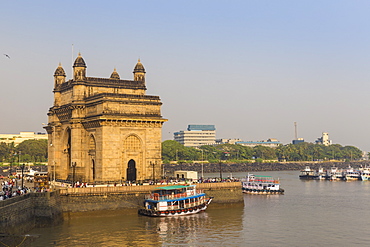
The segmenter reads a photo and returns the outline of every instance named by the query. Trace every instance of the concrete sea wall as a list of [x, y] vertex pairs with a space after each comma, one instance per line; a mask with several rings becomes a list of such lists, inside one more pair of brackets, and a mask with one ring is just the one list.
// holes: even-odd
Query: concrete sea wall
[[[146, 194], [160, 186], [161, 185], [151, 185], [147, 186], [130, 186], [106, 187], [69, 188], [61, 189], [60, 194], [60, 203], [63, 212], [75, 212], [99, 210], [111, 210], [127, 208], [137, 208], [142, 206], [145, 194]], [[232, 182], [228, 183], [206, 183], [197, 185], [197, 189], [202, 189], [209, 196], [214, 196], [213, 203], [226, 203], [239, 202], [243, 200], [240, 182]]]
[[60, 205], [58, 192], [49, 192], [47, 193], [31, 193], [5, 200], [0, 202], [0, 233], [15, 234], [26, 232], [35, 227], [39, 227], [48, 226], [59, 223], [62, 219], [62, 213]]

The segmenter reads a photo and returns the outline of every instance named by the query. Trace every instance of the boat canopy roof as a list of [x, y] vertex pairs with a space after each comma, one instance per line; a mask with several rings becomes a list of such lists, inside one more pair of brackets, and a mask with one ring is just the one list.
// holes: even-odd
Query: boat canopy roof
[[173, 190], [186, 188], [193, 187], [195, 186], [191, 186], [187, 185], [188, 186], [180, 185], [175, 185], [171, 186], [159, 187], [155, 188], [155, 190]]

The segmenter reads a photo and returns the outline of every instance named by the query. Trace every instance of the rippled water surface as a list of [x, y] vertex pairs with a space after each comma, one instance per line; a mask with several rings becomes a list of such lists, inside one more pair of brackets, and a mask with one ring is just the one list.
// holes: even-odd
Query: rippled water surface
[[[207, 211], [196, 215], [164, 218], [154, 218], [137, 215], [137, 210], [101, 211], [67, 215], [63, 224], [55, 227], [34, 229], [30, 234], [40, 235], [32, 242], [31, 246], [217, 246], [335, 246], [370, 246], [370, 181], [354, 181], [350, 182], [338, 181], [305, 181], [298, 178], [299, 171], [281, 171], [279, 172], [260, 172], [255, 174], [271, 175], [280, 178], [281, 185], [285, 190], [285, 195], [244, 195], [244, 203], [232, 204], [211, 204]], [[242, 173], [235, 173], [234, 176], [241, 177], [247, 175]]]

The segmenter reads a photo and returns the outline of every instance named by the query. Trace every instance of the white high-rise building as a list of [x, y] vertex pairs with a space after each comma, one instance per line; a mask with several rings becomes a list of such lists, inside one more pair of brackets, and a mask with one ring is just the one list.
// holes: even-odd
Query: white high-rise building
[[204, 145], [211, 145], [215, 144], [216, 134], [216, 130], [214, 125], [188, 125], [188, 127], [186, 131], [182, 131], [176, 132], [174, 134], [174, 140], [188, 147], [196, 147]]
[[321, 144], [327, 146], [331, 145], [332, 143], [331, 139], [330, 141], [329, 138], [329, 134], [327, 132], [323, 132], [322, 135], [322, 137], [321, 137], [316, 140], [316, 144]]

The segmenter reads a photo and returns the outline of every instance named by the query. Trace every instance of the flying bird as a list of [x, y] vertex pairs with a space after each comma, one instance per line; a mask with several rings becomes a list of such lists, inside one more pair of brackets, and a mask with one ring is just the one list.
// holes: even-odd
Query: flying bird
[[10, 56], [8, 54], [4, 54], [6, 57], [10, 59]]

